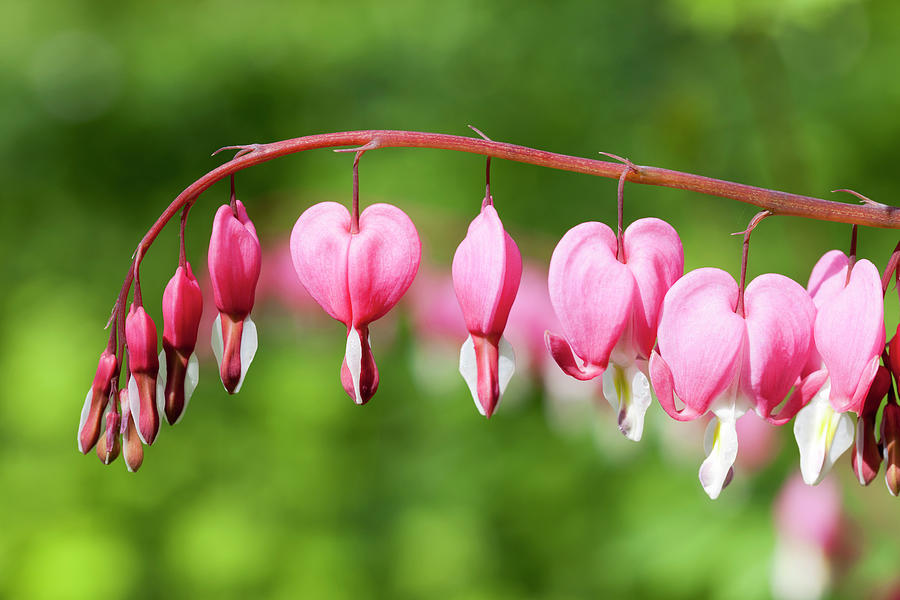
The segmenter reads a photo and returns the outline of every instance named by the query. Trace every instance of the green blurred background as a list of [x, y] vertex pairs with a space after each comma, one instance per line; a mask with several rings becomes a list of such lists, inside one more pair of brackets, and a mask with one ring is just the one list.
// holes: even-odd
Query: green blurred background
[[[757, 474], [739, 476], [716, 503], [698, 485], [699, 438], [674, 455], [658, 405], [641, 445], [623, 439], [608, 418], [563, 432], [547, 419], [547, 396], [521, 376], [490, 423], [477, 415], [451, 354], [416, 376], [414, 359], [424, 351], [406, 314], [373, 330], [382, 386], [369, 406], [355, 407], [338, 384], [345, 335], [339, 324], [262, 302], [255, 311], [261, 347], [240, 395], [225, 395], [208, 352], [202, 357], [201, 384], [181, 425], [164, 429], [136, 475], [76, 452], [78, 414], [107, 337], [102, 328], [137, 240], [176, 194], [223, 159], [208, 156], [218, 146], [341, 130], [387, 128], [467, 134], [470, 122], [495, 139], [586, 157], [612, 151], [635, 161], [821, 197], [845, 186], [893, 205], [900, 134], [899, 4], [891, 0], [701, 0], [568, 2], [114, 2], [6, 0], [0, 4], [0, 175], [4, 189], [0, 222], [0, 483], [0, 596], [12, 598], [578, 598], [589, 597], [766, 598], [773, 550], [772, 499], [799, 462], [789, 427], [778, 431], [777, 457]], [[408, 211], [420, 230], [426, 259], [444, 270], [482, 198], [483, 159], [444, 151], [390, 149], [367, 154], [362, 167], [362, 202], [391, 201]], [[504, 222], [527, 258], [545, 265], [556, 241], [578, 221], [614, 219], [615, 181], [495, 161], [492, 190]], [[349, 201], [351, 157], [322, 150], [282, 159], [239, 174], [237, 185], [266, 246], [284, 241], [301, 210], [320, 200]], [[860, 598], [893, 583], [900, 562], [898, 508], [879, 478], [869, 489], [856, 486], [846, 459], [837, 466], [855, 556], [836, 567], [833, 597]], [[740, 241], [728, 233], [742, 230], [756, 208], [676, 190], [628, 186], [626, 218], [655, 215], [673, 223], [684, 240], [687, 268], [718, 266], [737, 273]], [[823, 251], [846, 247], [849, 227], [785, 217], [766, 220], [754, 236], [749, 275], [776, 270], [804, 282]], [[142, 274], [145, 303], [161, 328], [159, 300], [177, 259], [176, 235], [166, 231], [147, 257]], [[203, 195], [192, 212], [187, 249], [196, 271], [203, 271], [213, 210], [228, 197], [223, 183]], [[897, 234], [867, 229], [860, 232], [860, 254], [883, 266]], [[896, 295], [888, 293], [887, 330], [897, 326]]]

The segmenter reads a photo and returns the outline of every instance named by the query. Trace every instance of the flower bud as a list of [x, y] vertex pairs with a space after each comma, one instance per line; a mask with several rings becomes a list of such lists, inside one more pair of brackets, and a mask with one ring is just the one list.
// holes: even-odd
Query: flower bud
[[109, 466], [119, 455], [121, 448], [119, 438], [119, 430], [120, 424], [118, 411], [112, 409], [114, 400], [110, 399], [104, 412], [105, 420], [105, 434], [98, 440], [97, 447], [97, 454], [102, 463]]
[[129, 472], [136, 472], [142, 464], [143, 456], [143, 446], [139, 437], [130, 408], [130, 403], [127, 390], [122, 390], [119, 395], [122, 414], [122, 443], [123, 457]]
[[79, 450], [84, 454], [90, 451], [97, 442], [101, 429], [101, 421], [104, 409], [108, 403], [112, 379], [117, 373], [119, 364], [114, 352], [108, 348], [101, 354], [95, 376], [91, 387], [87, 394], [81, 414], [77, 438]]
[[477, 408], [482, 415], [490, 418], [514, 370], [515, 357], [510, 345], [502, 336], [519, 287], [522, 271], [522, 261], [520, 251], [511, 237], [505, 230], [494, 207], [490, 204], [484, 204], [479, 215], [471, 222], [466, 236], [457, 249], [452, 262], [452, 274], [455, 291], [469, 334], [460, 351], [460, 371], [468, 385]]
[[128, 384], [128, 395], [131, 407], [131, 412], [134, 417], [141, 440], [148, 445], [152, 444], [159, 430], [160, 423], [156, 401], [157, 391], [156, 379], [159, 369], [159, 361], [157, 353], [157, 334], [155, 324], [142, 306], [132, 304], [126, 319], [126, 337], [131, 375]]
[[900, 495], [900, 406], [893, 402], [888, 402], [883, 411], [881, 427], [881, 438], [883, 446], [883, 454], [886, 468], [885, 479], [888, 489], [892, 495], [896, 496]]
[[199, 364], [194, 349], [196, 344], [203, 304], [202, 293], [188, 262], [184, 267], [179, 266], [166, 287], [163, 296], [163, 317], [164, 321], [163, 348], [165, 359], [160, 355], [160, 370], [158, 376], [158, 392], [163, 394], [165, 415], [168, 423], [173, 425], [179, 421], [196, 386], [198, 379]]
[[852, 455], [852, 464], [854, 472], [860, 484], [866, 486], [876, 477], [882, 461], [881, 451], [875, 436], [876, 417], [882, 401], [886, 395], [891, 384], [891, 376], [888, 370], [883, 366], [879, 366], [876, 375], [868, 392], [860, 415], [857, 421], [856, 428], [855, 442]]
[[208, 253], [208, 265], [216, 306], [220, 314], [213, 328], [213, 347], [220, 369], [220, 375], [224, 386], [229, 393], [238, 392], [256, 349], [256, 329], [249, 317], [254, 304], [256, 285], [259, 278], [261, 265], [261, 248], [254, 226], [241, 202], [236, 200], [234, 210], [228, 205], [221, 206], [215, 216]]

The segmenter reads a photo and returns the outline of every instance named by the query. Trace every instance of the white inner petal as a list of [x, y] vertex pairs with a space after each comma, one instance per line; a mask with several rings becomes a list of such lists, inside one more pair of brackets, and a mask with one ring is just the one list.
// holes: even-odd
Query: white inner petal
[[853, 443], [855, 429], [852, 416], [848, 413], [838, 413], [834, 411], [828, 399], [830, 394], [830, 379], [828, 379], [807, 405], [797, 413], [794, 425], [794, 434], [799, 448], [801, 473], [806, 484], [811, 485], [819, 484], [836, 461]]
[[626, 438], [635, 441], [641, 440], [646, 412], [652, 402], [650, 383], [647, 377], [637, 363], [633, 362], [625, 367], [611, 362], [603, 374], [603, 395], [617, 413], [619, 429]]
[[486, 414], [478, 398], [477, 385], [477, 364], [474, 347], [474, 343], [470, 334], [463, 344], [460, 350], [459, 367], [459, 371], [468, 386], [470, 393], [479, 412], [483, 417]]
[[139, 425], [141, 421], [140, 418], [141, 403], [136, 381], [133, 375], [129, 378], [128, 387], [128, 393], [130, 408], [136, 427], [137, 433], [143, 444], [147, 445]]
[[221, 364], [224, 351], [224, 345], [221, 320], [221, 314], [218, 314], [215, 320], [212, 328], [211, 343], [212, 349], [219, 369], [221, 372]]
[[85, 450], [82, 445], [81, 438], [81, 432], [87, 420], [92, 400], [93, 392], [92, 387], [88, 391], [81, 413], [79, 425], [76, 436], [78, 447], [80, 452], [85, 453]]
[[711, 499], [716, 499], [721, 493], [737, 455], [738, 443], [736, 428], [736, 420], [728, 413], [724, 413], [722, 417], [718, 415], [712, 419], [707, 427], [704, 439], [704, 447], [707, 453], [707, 457], [703, 462], [699, 471], [700, 482], [706, 492]]
[[[515, 371], [516, 359], [514, 351], [512, 346], [505, 338], [501, 336], [498, 347], [499, 351], [498, 364], [498, 381], [499, 391], [501, 398], [505, 391]], [[500, 400], [498, 396], [498, 405]]]
[[241, 373], [239, 381], [234, 391], [235, 394], [239, 392], [241, 388], [248, 369], [254, 358], [258, 347], [258, 342], [257, 329], [254, 323], [248, 315], [243, 324], [240, 351]]
[[167, 380], [167, 362], [164, 349], [159, 354], [158, 358], [159, 368], [156, 381], [156, 396], [157, 412], [163, 419], [166, 414], [165, 409], [165, 392]]
[[348, 334], [345, 355], [345, 360], [350, 373], [355, 395], [355, 403], [359, 405], [364, 404], [360, 393], [361, 360], [362, 356], [361, 337], [359, 332], [354, 328], [352, 328]]
[[179, 423], [183, 418], [190, 400], [199, 382], [199, 362], [196, 353], [192, 353], [188, 362], [184, 386], [184, 407], [175, 424]]

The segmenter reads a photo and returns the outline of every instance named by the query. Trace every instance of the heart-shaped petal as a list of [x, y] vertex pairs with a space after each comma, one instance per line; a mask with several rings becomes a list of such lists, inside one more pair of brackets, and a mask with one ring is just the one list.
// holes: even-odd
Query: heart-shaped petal
[[452, 273], [454, 288], [469, 332], [488, 337], [493, 337], [502, 335], [519, 286], [522, 272], [522, 260], [518, 247], [504, 228], [494, 207], [488, 204], [471, 223], [466, 236], [457, 249], [452, 262]]
[[634, 277], [625, 265], [616, 259], [616, 239], [610, 228], [599, 221], [579, 224], [567, 232], [555, 248], [551, 260], [548, 277], [550, 297], [565, 338], [575, 355], [589, 365], [595, 366], [599, 374], [607, 365], [610, 354], [632, 317], [632, 305], [637, 289]]
[[300, 283], [324, 310], [333, 318], [349, 326], [352, 316], [348, 280], [348, 257], [350, 245], [350, 214], [344, 206], [335, 202], [323, 202], [312, 206], [301, 214], [292, 231], [290, 242], [292, 262]]
[[624, 232], [625, 263], [635, 279], [638, 290], [634, 300], [633, 346], [642, 358], [648, 359], [655, 344], [658, 322], [665, 294], [676, 281], [682, 276], [684, 264], [683, 250], [680, 238], [672, 226], [658, 218], [643, 218], [632, 223]]
[[[738, 294], [738, 286], [729, 274], [717, 268], [701, 268], [688, 273], [674, 284], [665, 297], [658, 333], [659, 354], [664, 360], [666, 369], [654, 368], [652, 357], [650, 371], [653, 385], [664, 409], [674, 418], [683, 420], [690, 415], [703, 415], [716, 399], [726, 393], [739, 377], [743, 367], [746, 339], [745, 321], [734, 312]], [[670, 397], [672, 392], [687, 406], [685, 411], [675, 411], [674, 405], [663, 398]]]
[[421, 254], [421, 243], [413, 223], [403, 211], [393, 205], [380, 203], [371, 205], [360, 214], [359, 233], [351, 236], [348, 257], [348, 280], [353, 326], [362, 327], [384, 315], [397, 303], [412, 283], [418, 270]]
[[831, 384], [830, 402], [836, 412], [852, 411], [860, 413], [866, 394], [877, 370], [879, 358], [884, 348], [885, 338], [882, 289], [878, 270], [870, 261], [862, 259], [856, 262], [851, 272], [850, 279], [845, 286], [819, 307], [815, 322], [814, 333], [816, 347], [829, 373]]
[[745, 290], [744, 310], [748, 336], [749, 364], [748, 384], [754, 396], [758, 414], [764, 418], [772, 417], [772, 412], [783, 400], [799, 377], [808, 357], [812, 343], [812, 329], [815, 318], [815, 308], [807, 290], [792, 280], [779, 274], [764, 274], [754, 279]]

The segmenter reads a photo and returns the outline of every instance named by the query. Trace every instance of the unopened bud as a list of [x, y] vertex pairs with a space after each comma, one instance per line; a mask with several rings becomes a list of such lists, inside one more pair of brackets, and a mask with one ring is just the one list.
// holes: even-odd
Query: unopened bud
[[113, 405], [113, 401], [109, 401], [104, 412], [105, 420], [105, 433], [99, 438], [96, 448], [98, 457], [103, 463], [107, 465], [113, 462], [119, 455], [121, 448], [119, 440], [119, 430], [120, 424], [118, 411], [112, 409]]
[[887, 368], [879, 366], [864, 403], [862, 411], [857, 421], [856, 428], [855, 443], [852, 455], [852, 466], [857, 479], [861, 485], [868, 485], [877, 476], [882, 460], [882, 454], [875, 436], [876, 419], [879, 408], [891, 384], [891, 375]]
[[881, 434], [886, 471], [885, 479], [889, 492], [895, 496], [900, 495], [900, 406], [890, 401], [883, 410]]
[[131, 406], [131, 412], [135, 420], [141, 440], [149, 446], [155, 440], [160, 424], [156, 401], [156, 379], [159, 369], [159, 361], [157, 353], [157, 334], [155, 325], [142, 306], [132, 305], [126, 320], [126, 337], [131, 375], [128, 385], [128, 393]]
[[142, 464], [143, 456], [143, 446], [137, 432], [136, 426], [130, 410], [130, 403], [127, 391], [123, 389], [120, 393], [120, 400], [122, 408], [122, 423], [123, 457], [129, 472], [136, 472]]
[[166, 286], [163, 296], [163, 317], [164, 321], [163, 346], [165, 357], [160, 357], [160, 371], [158, 375], [159, 386], [164, 395], [164, 411], [168, 424], [174, 424], [179, 421], [196, 385], [198, 377], [197, 359], [194, 354], [203, 306], [201, 290], [188, 262], [184, 267], [179, 266], [175, 274]]
[[112, 380], [118, 370], [118, 361], [114, 353], [107, 349], [101, 354], [95, 376], [90, 390], [89, 390], [82, 409], [77, 438], [79, 450], [84, 454], [90, 451], [97, 442], [101, 429], [101, 422], [103, 415], [104, 407], [108, 404]]

